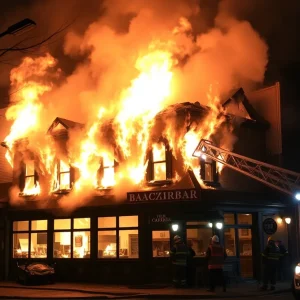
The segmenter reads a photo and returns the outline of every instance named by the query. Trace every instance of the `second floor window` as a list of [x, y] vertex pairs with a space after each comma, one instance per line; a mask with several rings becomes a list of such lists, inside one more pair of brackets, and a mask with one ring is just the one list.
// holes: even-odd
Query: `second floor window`
[[57, 164], [57, 185], [58, 185], [56, 189], [61, 190], [67, 190], [71, 189], [71, 170], [70, 166], [61, 160], [59, 160]]
[[157, 143], [152, 145], [152, 149], [149, 160], [148, 175], [148, 180], [154, 182], [166, 181], [172, 178], [171, 171], [171, 154], [167, 146], [163, 143]]
[[29, 160], [24, 163], [23, 162], [22, 172], [20, 178], [20, 186], [21, 194], [26, 195], [32, 195], [37, 194], [39, 193], [38, 176], [38, 175], [35, 169], [35, 165], [34, 160]]
[[211, 159], [212, 158], [207, 157], [203, 156], [205, 157], [201, 157], [200, 162], [201, 169], [200, 172], [201, 177], [203, 181], [208, 183], [213, 182], [217, 182], [218, 180], [218, 175], [216, 167], [216, 162]]

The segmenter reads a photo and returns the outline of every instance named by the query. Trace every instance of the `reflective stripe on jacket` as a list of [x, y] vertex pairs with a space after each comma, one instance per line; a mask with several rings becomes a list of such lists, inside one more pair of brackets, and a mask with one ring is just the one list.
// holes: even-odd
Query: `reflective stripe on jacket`
[[211, 244], [209, 247], [210, 251], [210, 255], [208, 259], [208, 269], [222, 269], [224, 264], [224, 248], [219, 244]]
[[170, 253], [172, 261], [173, 264], [175, 265], [186, 266], [187, 264], [187, 260], [189, 253], [188, 247], [183, 243], [177, 243], [179, 244], [175, 244], [173, 248], [171, 249]]
[[263, 258], [268, 262], [276, 262], [280, 260], [281, 255], [279, 247], [277, 247], [273, 241], [270, 241], [266, 247], [263, 253], [262, 254]]

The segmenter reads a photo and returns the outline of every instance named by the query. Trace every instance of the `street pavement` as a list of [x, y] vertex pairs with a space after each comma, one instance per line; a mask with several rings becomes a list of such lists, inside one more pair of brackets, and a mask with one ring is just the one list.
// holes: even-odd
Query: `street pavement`
[[148, 285], [139, 288], [135, 287], [81, 283], [57, 283], [52, 285], [32, 286], [25, 286], [12, 282], [0, 282], [0, 299], [40, 299], [44, 300], [49, 299], [77, 299], [75, 300], [84, 299], [230, 299], [234, 298], [237, 299], [252, 299], [256, 298], [265, 299], [283, 299], [282, 295], [286, 295], [287, 299], [293, 299], [292, 294], [290, 290], [291, 282], [278, 282], [276, 292], [267, 291], [263, 292], [259, 291], [259, 286], [257, 282], [253, 281], [249, 282], [244, 282], [230, 285], [226, 293], [222, 292], [221, 288], [217, 289], [215, 293], [207, 292], [205, 288], [196, 288], [178, 289], [168, 286], [160, 287]]

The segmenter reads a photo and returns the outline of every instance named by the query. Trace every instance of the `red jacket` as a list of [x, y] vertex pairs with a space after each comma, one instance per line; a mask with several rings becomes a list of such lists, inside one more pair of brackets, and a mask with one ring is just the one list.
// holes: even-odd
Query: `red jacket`
[[224, 261], [227, 255], [226, 254], [224, 251], [224, 249], [221, 245], [217, 243], [212, 243], [214, 244], [209, 245], [208, 250], [207, 248], [206, 256], [208, 260], [208, 269], [222, 269], [224, 264]]

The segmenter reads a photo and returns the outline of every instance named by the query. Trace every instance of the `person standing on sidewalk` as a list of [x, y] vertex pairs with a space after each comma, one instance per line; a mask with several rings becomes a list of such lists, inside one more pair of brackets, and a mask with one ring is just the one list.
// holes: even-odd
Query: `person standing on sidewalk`
[[281, 240], [279, 240], [277, 241], [277, 245], [279, 248], [280, 252], [280, 256], [278, 266], [278, 279], [281, 280], [285, 280], [286, 278], [285, 270], [286, 268], [288, 252], [286, 248]]
[[219, 283], [221, 283], [223, 287], [223, 291], [226, 292], [226, 283], [223, 272], [224, 260], [226, 259], [227, 255], [223, 247], [223, 246], [220, 245], [219, 238], [216, 234], [212, 238], [211, 243], [208, 248], [206, 252], [206, 257], [208, 261], [209, 280], [210, 284], [210, 289], [207, 291], [214, 292], [215, 290], [215, 286]]
[[264, 250], [262, 254], [263, 260], [263, 284], [260, 289], [261, 290], [263, 291], [268, 289], [268, 283], [270, 282], [271, 285], [270, 290], [275, 290], [277, 269], [280, 256], [280, 250], [278, 246], [276, 244], [272, 237], [269, 237], [268, 240], [267, 245]]
[[187, 258], [187, 285], [191, 287], [194, 286], [195, 282], [195, 273], [196, 269], [194, 263], [194, 259], [193, 259], [196, 254], [192, 247], [193, 245], [192, 241], [190, 239], [187, 244], [188, 248], [189, 254]]
[[173, 268], [173, 283], [175, 287], [185, 287], [187, 282], [186, 276], [187, 261], [189, 253], [188, 247], [185, 245], [180, 236], [176, 235], [174, 238], [174, 245], [170, 251], [170, 257], [172, 262]]

